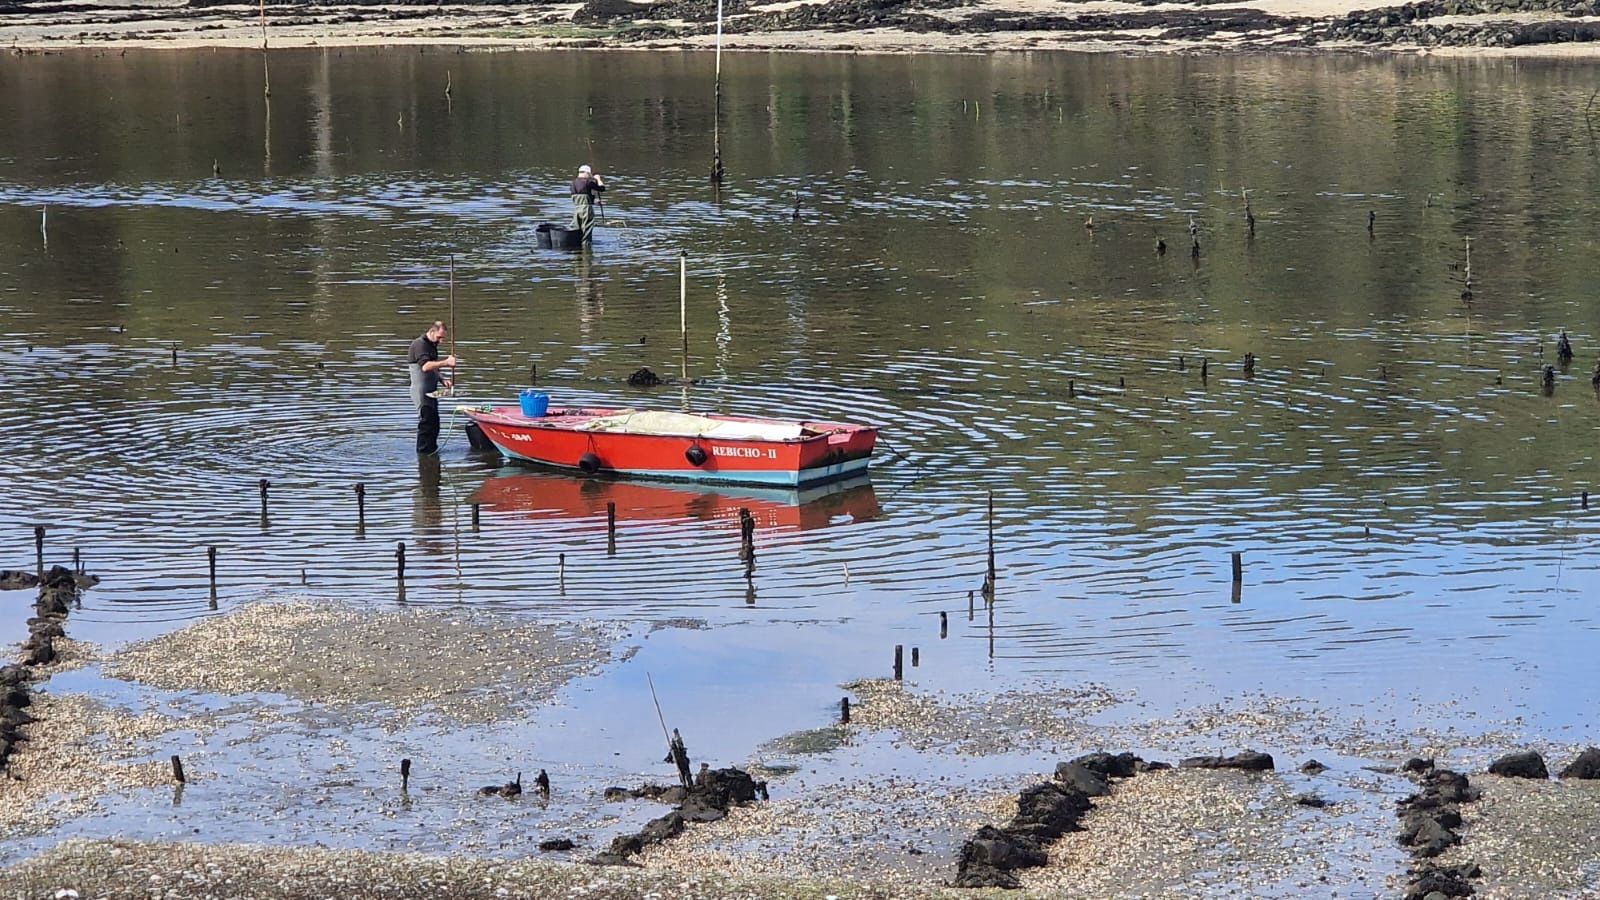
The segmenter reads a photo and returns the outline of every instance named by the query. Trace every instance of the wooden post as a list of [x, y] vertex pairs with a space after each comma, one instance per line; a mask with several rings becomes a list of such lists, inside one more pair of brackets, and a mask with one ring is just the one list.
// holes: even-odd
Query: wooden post
[[471, 507], [471, 526], [475, 531], [479, 529], [480, 525], [480, 503], [473, 503]]
[[175, 754], [171, 756], [171, 763], [173, 775], [176, 782], [180, 784], [186, 784], [186, 776], [179, 755]]
[[1208, 359], [1203, 358], [1202, 361], [1201, 375], [1203, 383], [1208, 380]]
[[175, 343], [171, 349], [171, 363], [174, 367], [178, 365], [178, 350]]
[[210, 591], [214, 597], [217, 592], [217, 549], [214, 545], [207, 548], [208, 561], [209, 581]]
[[411, 766], [411, 760], [408, 758], [402, 758], [400, 766], [400, 772], [402, 780], [402, 792], [407, 791]]
[[34, 533], [36, 552], [36, 566], [38, 579], [42, 582], [45, 574], [44, 566], [43, 547], [45, 532], [45, 526], [37, 524], [34, 528]]
[[405, 573], [405, 564], [406, 546], [404, 542], [397, 542], [395, 553], [396, 563], [396, 573], [398, 581], [404, 581]]
[[81, 560], [81, 556], [80, 549], [75, 547], [73, 550], [73, 571], [76, 573], [83, 573], [83, 566]]
[[899, 681], [903, 679], [903, 645], [896, 645], [894, 649], [894, 680]]
[[987, 562], [987, 576], [985, 584], [985, 593], [986, 599], [992, 599], [996, 589], [996, 564], [994, 538], [994, 502], [992, 490], [988, 496], [988, 539]]
[[840, 725], [848, 725], [850, 722], [850, 702], [848, 696], [840, 700]]
[[271, 483], [265, 478], [260, 478], [258, 484], [261, 509], [261, 517], [264, 521], [268, 516], [268, 491]]
[[943, 639], [947, 638], [948, 630], [948, 624], [947, 613], [943, 611], [939, 612], [940, 626], [940, 638]]
[[1234, 583], [1241, 583], [1243, 570], [1242, 565], [1242, 553], [1238, 552], [1232, 552], [1232, 579]]
[[365, 525], [364, 520], [365, 493], [366, 491], [364, 483], [357, 483], [354, 488], [356, 498], [358, 507], [358, 521], [357, 525], [358, 529], [364, 530]]
[[973, 621], [975, 614], [975, 599], [974, 592], [969, 590], [969, 602], [968, 615], [969, 621]]
[[911, 654], [911, 663], [912, 667], [918, 667], [920, 662], [920, 655], [919, 648], [913, 646]]
[[615, 553], [616, 543], [616, 505], [615, 501], [608, 501], [607, 506], [607, 531], [608, 553]]
[[268, 49], [267, 21], [265, 7], [265, 0], [260, 0], [260, 9], [262, 33], [263, 70], [264, 78], [263, 85], [264, 97], [270, 100], [271, 95], [270, 86], [270, 76], [267, 57]]
[[1581, 509], [1589, 509], [1589, 492], [1585, 490], [1581, 492]]

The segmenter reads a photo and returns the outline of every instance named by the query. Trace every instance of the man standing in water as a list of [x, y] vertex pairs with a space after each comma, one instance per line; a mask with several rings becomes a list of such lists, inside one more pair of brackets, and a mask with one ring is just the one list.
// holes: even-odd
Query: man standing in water
[[590, 245], [594, 222], [593, 205], [605, 189], [605, 185], [600, 175], [593, 173], [589, 165], [582, 165], [578, 171], [578, 175], [572, 183], [571, 190], [574, 212], [572, 228], [582, 232], [582, 242], [585, 246]]
[[453, 368], [459, 363], [453, 354], [441, 360], [437, 346], [448, 330], [442, 321], [435, 321], [425, 332], [411, 343], [408, 356], [411, 395], [418, 412], [416, 451], [424, 455], [437, 453], [440, 427], [437, 393], [441, 385], [449, 388], [452, 382], [439, 374], [440, 369]]

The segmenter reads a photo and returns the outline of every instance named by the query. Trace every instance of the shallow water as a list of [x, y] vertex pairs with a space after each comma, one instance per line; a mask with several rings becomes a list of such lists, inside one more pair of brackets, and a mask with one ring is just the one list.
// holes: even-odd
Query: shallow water
[[[9, 360], [0, 567], [33, 567], [32, 523], [47, 523], [50, 563], [78, 548], [103, 580], [68, 625], [73, 636], [114, 645], [210, 614], [205, 547], [219, 547], [220, 606], [297, 591], [394, 604], [393, 545], [408, 543], [405, 602], [490, 604], [541, 617], [693, 618], [715, 627], [669, 634], [583, 688], [601, 711], [568, 710], [555, 757], [575, 761], [590, 746], [644, 761], [659, 741], [642, 675], [651, 670], [686, 734], [714, 757], [742, 759], [769, 737], [826, 723], [845, 680], [888, 674], [894, 644], [921, 648], [914, 681], [933, 690], [1108, 682], [1164, 709], [1253, 689], [1310, 698], [1356, 714], [1427, 722], [1452, 700], [1539, 737], [1593, 740], [1596, 714], [1578, 687], [1591, 677], [1598, 524], [1577, 497], [1593, 484], [1600, 405], [1587, 377], [1600, 339], [1594, 198], [1600, 151], [1583, 118], [1589, 70], [1552, 64], [1327, 58], [1149, 59], [1023, 54], [980, 57], [729, 55], [721, 139], [731, 181], [718, 197], [710, 185], [709, 55], [330, 50], [274, 53], [268, 105], [257, 54], [199, 52], [4, 58], [0, 83], [0, 352]], [[874, 422], [887, 440], [870, 480], [812, 498], [589, 483], [511, 468], [471, 454], [457, 428], [434, 472], [413, 457], [402, 354], [430, 319], [445, 316], [452, 253], [463, 400], [507, 400], [537, 372], [558, 403], [620, 403]], [[592, 256], [534, 250], [534, 226], [566, 217], [568, 171], [589, 160], [613, 183]], [[677, 374], [677, 252], [689, 250], [690, 386], [632, 390], [622, 380], [639, 365]], [[966, 605], [983, 578], [986, 500], [992, 491], [1000, 580], [994, 616]], [[758, 566], [749, 582], [737, 557], [737, 506], [758, 513]], [[1579, 350], [1547, 397], [1538, 380], [1563, 328]], [[27, 594], [7, 594], [0, 640], [21, 636]], [[606, 500], [620, 506], [616, 554], [605, 546]], [[1244, 553], [1243, 590], [1231, 595], [1229, 553]], [[365, 529], [356, 528], [355, 484], [366, 484]], [[1474, 299], [1460, 299], [1469, 237]], [[260, 518], [259, 478], [270, 479], [269, 518]]]

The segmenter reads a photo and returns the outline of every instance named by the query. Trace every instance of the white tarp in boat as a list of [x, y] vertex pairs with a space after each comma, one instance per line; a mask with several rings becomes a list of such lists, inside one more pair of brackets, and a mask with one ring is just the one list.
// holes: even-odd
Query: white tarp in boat
[[795, 423], [756, 421], [728, 421], [700, 415], [665, 411], [628, 411], [608, 416], [598, 417], [580, 426], [582, 430], [599, 431], [611, 433], [665, 435], [734, 440], [786, 441], [800, 438], [803, 427]]

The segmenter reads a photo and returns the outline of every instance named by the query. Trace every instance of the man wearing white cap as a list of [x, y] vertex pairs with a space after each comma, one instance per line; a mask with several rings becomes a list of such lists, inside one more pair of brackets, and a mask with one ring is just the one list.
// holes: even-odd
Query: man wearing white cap
[[593, 173], [589, 165], [582, 165], [571, 187], [571, 191], [574, 210], [572, 228], [582, 232], [582, 241], [584, 245], [590, 245], [594, 222], [593, 207], [594, 203], [606, 188], [600, 175]]

